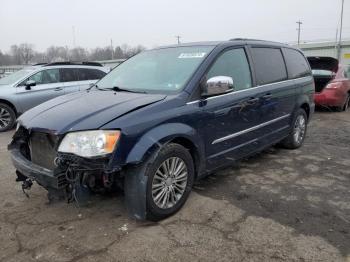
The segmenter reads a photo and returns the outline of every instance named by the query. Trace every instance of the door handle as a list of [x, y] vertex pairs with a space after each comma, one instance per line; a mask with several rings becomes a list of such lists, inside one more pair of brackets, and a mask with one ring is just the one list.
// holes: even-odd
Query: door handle
[[257, 104], [255, 103], [259, 102], [260, 99], [258, 98], [251, 98], [245, 102], [249, 105]]
[[267, 100], [272, 98], [272, 94], [269, 93], [263, 96], [261, 97], [266, 100]]
[[57, 87], [59, 88], [55, 88], [54, 91], [60, 91], [64, 89], [61, 87]]

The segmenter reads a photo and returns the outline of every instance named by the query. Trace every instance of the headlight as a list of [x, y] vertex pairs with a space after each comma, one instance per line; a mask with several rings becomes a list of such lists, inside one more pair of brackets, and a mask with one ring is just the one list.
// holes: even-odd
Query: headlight
[[107, 154], [112, 153], [120, 136], [120, 131], [112, 130], [114, 131], [100, 130], [93, 131], [89, 131], [77, 132], [68, 133], [63, 139], [58, 149], [59, 152], [72, 153], [84, 157], [90, 157], [101, 156]]

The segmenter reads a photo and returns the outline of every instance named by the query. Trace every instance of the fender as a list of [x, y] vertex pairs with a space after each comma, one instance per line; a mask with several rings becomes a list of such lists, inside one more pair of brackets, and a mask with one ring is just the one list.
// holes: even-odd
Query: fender
[[308, 104], [310, 107], [311, 102], [310, 104], [310, 97], [309, 99], [308, 95], [304, 94], [300, 95], [299, 95], [296, 100], [295, 106], [295, 110], [296, 109], [300, 108], [303, 104]]
[[189, 140], [194, 146], [196, 151], [199, 158], [199, 164], [204, 163], [203, 159], [204, 153], [204, 143], [198, 134], [197, 131], [190, 126], [182, 123], [167, 123], [156, 127], [152, 129], [142, 136], [130, 151], [126, 159], [126, 164], [134, 164], [142, 162], [146, 158], [148, 154], [162, 147], [163, 144], [168, 142], [176, 138], [183, 138]]
[[294, 113], [305, 104], [307, 105], [309, 109], [309, 113], [308, 120], [310, 120], [313, 113], [315, 107], [313, 99], [314, 99], [314, 94], [315, 90], [313, 76], [308, 76], [310, 77], [307, 77], [296, 80], [296, 89], [297, 87], [296, 93], [297, 97], [296, 98], [295, 104]]
[[296, 100], [295, 107], [293, 112], [293, 116], [297, 109], [298, 109], [302, 107], [306, 104], [307, 105], [309, 109], [308, 116], [308, 120], [310, 120], [314, 111], [315, 106], [313, 100], [313, 94], [307, 95], [309, 94], [301, 94], [303, 95], [299, 95]]
[[20, 115], [21, 111], [20, 107], [19, 106], [16, 102], [15, 100], [7, 98], [0, 97], [0, 103], [4, 103], [12, 107], [15, 111], [16, 116]]

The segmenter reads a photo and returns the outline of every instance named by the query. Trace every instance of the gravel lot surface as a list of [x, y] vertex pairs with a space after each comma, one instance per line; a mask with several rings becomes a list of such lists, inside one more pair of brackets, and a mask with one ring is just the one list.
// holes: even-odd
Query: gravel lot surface
[[298, 150], [291, 151], [273, 147], [232, 167], [216, 173], [197, 183], [188, 201], [179, 213], [159, 223], [145, 222], [137, 222], [128, 218], [124, 207], [122, 194], [94, 196], [88, 208], [79, 208], [75, 205], [63, 202], [48, 205], [45, 190], [35, 184], [31, 190], [29, 199], [20, 191], [20, 184], [15, 183], [15, 171], [6, 148], [13, 132], [0, 133], [0, 261], [260, 261], [350, 261], [350, 112], [342, 113], [317, 112], [313, 117], [304, 146]]

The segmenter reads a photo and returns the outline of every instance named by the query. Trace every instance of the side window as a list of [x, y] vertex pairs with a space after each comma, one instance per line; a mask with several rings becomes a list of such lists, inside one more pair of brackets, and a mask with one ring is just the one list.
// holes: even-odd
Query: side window
[[280, 48], [275, 48], [256, 47], [252, 48], [252, 52], [257, 80], [259, 85], [267, 84], [280, 81], [287, 79], [287, 73], [286, 68], [282, 54]]
[[35, 81], [37, 85], [43, 84], [47, 84], [60, 82], [59, 71], [59, 69], [49, 69], [47, 70], [43, 70], [31, 76], [22, 82], [20, 85], [21, 86], [25, 85], [26, 82], [30, 80], [31, 80]]
[[99, 70], [95, 69], [84, 69], [80, 68], [82, 69], [77, 69], [78, 71], [78, 77], [80, 81], [87, 80], [96, 80], [102, 78], [105, 74], [105, 73]]
[[97, 69], [92, 69], [91, 72], [92, 70], [92, 74], [94, 78], [92, 79], [96, 80], [94, 79], [99, 79], [103, 78], [106, 74], [105, 72]]
[[67, 82], [78, 81], [77, 75], [76, 73], [76, 69], [72, 68], [64, 68], [60, 70], [61, 76], [61, 82]]
[[215, 62], [212, 66], [207, 74], [207, 79], [217, 76], [227, 76], [232, 77], [235, 91], [250, 88], [252, 85], [251, 74], [249, 66], [245, 52], [243, 48], [237, 48], [239, 49], [234, 49], [227, 51], [221, 55]]
[[288, 73], [289, 78], [293, 79], [294, 78], [302, 77], [304, 76], [311, 75], [311, 72], [305, 57], [299, 52], [299, 51], [287, 48], [284, 48], [283, 51], [285, 57]]
[[88, 69], [83, 69], [79, 68], [78, 70], [77, 68], [78, 78], [79, 81], [90, 80], [89, 76], [89, 72]]

